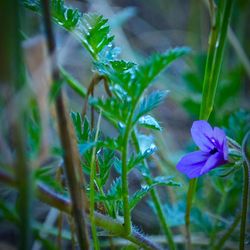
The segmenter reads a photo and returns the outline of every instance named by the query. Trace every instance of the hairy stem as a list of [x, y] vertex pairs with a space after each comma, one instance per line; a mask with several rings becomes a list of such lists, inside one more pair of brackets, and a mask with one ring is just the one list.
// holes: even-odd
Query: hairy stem
[[[110, 233], [128, 240], [133, 243], [147, 250], [159, 250], [162, 248], [151, 241], [145, 236], [141, 234], [134, 229], [132, 230], [130, 235], [127, 235], [125, 231], [122, 223], [112, 218], [101, 214], [95, 211], [95, 224], [100, 227], [101, 227]], [[36, 194], [39, 199], [43, 202], [61, 211], [71, 215], [73, 212], [73, 205], [71, 201], [66, 197], [60, 194], [59, 194], [52, 190], [47, 186], [40, 182], [39, 182], [37, 186]], [[12, 176], [0, 169], [0, 182], [8, 186], [15, 188], [17, 184], [16, 180]]]
[[132, 111], [128, 119], [124, 136], [122, 152], [122, 191], [123, 201], [124, 221], [124, 226], [126, 234], [129, 235], [131, 231], [131, 219], [129, 203], [129, 192], [128, 188], [127, 169], [127, 162], [128, 146], [132, 123], [133, 112]]
[[245, 243], [246, 225], [247, 219], [248, 205], [249, 195], [248, 197], [249, 191], [250, 171], [250, 166], [249, 157], [247, 154], [247, 144], [249, 143], [250, 135], [250, 131], [249, 131], [244, 138], [242, 145], [242, 154], [245, 162], [243, 164], [243, 171], [244, 181], [242, 195], [242, 208], [241, 217], [240, 236], [239, 249], [242, 250], [246, 249], [245, 248]]
[[[167, 223], [166, 217], [164, 211], [159, 197], [156, 190], [152, 189], [150, 192], [152, 199], [156, 212], [158, 219], [161, 225], [167, 241], [169, 245], [169, 249], [171, 250], [175, 250], [176, 249], [172, 233]], [[138, 140], [135, 131], [133, 130], [132, 132], [132, 136], [133, 142], [137, 152], [138, 154], [140, 151]], [[144, 177], [145, 180], [148, 185], [150, 185], [152, 184], [152, 180], [149, 178], [148, 177]], [[147, 168], [149, 168], [146, 160], [145, 159], [144, 163]]]

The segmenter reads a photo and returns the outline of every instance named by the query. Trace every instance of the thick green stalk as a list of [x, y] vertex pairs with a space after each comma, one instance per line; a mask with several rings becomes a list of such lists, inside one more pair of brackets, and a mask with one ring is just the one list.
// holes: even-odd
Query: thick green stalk
[[246, 226], [248, 209], [248, 205], [249, 195], [248, 196], [249, 191], [250, 171], [250, 166], [249, 157], [247, 154], [247, 147], [249, 142], [250, 136], [250, 131], [249, 131], [244, 138], [242, 145], [242, 154], [245, 162], [243, 164], [243, 173], [244, 181], [242, 195], [242, 208], [241, 217], [240, 236], [239, 249], [242, 250], [246, 249], [245, 248], [245, 242]]
[[[100, 248], [99, 240], [98, 240], [95, 222], [94, 210], [95, 200], [95, 187], [96, 169], [95, 163], [96, 151], [96, 147], [94, 147], [92, 151], [91, 163], [90, 168], [90, 210], [90, 217], [92, 236], [94, 244], [94, 249], [99, 250]], [[100, 113], [97, 124], [97, 127], [95, 137], [95, 142], [97, 141], [100, 127], [101, 117], [101, 113]]]
[[[212, 20], [212, 28], [210, 34], [208, 53], [206, 64], [203, 86], [202, 99], [200, 111], [200, 120], [208, 120], [213, 108], [215, 96], [219, 78], [222, 62], [225, 45], [225, 39], [226, 37], [232, 10], [233, 1], [219, 1], [220, 5], [218, 8], [216, 18], [214, 23]], [[197, 178], [191, 180], [189, 185], [187, 197], [187, 204], [185, 217], [185, 221], [187, 242], [187, 249], [191, 249], [190, 224], [190, 214], [193, 200], [197, 184]], [[220, 12], [223, 11], [221, 16]]]
[[[150, 192], [152, 199], [156, 212], [158, 219], [161, 225], [166, 238], [166, 242], [168, 242], [169, 248], [170, 250], [174, 250], [176, 249], [172, 233], [167, 223], [166, 217], [164, 211], [159, 197], [156, 190], [152, 189]], [[133, 129], [132, 133], [132, 137], [135, 148], [138, 154], [140, 151], [138, 140], [135, 132]], [[152, 184], [152, 180], [150, 178], [146, 177], [144, 177], [145, 180], [148, 185], [150, 185]], [[148, 165], [146, 160], [145, 159], [144, 163], [147, 168], [148, 168]]]

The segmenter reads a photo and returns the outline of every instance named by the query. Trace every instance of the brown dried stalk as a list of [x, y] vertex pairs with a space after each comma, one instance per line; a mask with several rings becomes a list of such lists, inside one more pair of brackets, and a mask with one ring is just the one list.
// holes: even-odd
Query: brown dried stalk
[[[85, 183], [83, 174], [81, 168], [80, 164], [80, 160], [77, 148], [76, 143], [74, 131], [71, 123], [69, 119], [68, 113], [65, 106], [63, 94], [60, 89], [58, 95], [56, 99], [56, 108], [58, 124], [60, 135], [61, 142], [64, 152], [64, 165], [72, 202], [72, 214], [74, 218], [76, 226], [77, 235], [80, 248], [86, 250], [90, 248], [89, 244], [89, 240], [87, 227], [85, 219], [85, 213], [87, 204], [87, 199], [86, 195], [84, 191]], [[49, 0], [42, 0], [43, 8], [43, 18], [46, 32], [49, 55], [51, 60], [51, 66], [53, 66], [52, 73], [52, 80], [56, 83], [61, 81], [55, 53], [55, 42], [54, 35], [52, 29]]]

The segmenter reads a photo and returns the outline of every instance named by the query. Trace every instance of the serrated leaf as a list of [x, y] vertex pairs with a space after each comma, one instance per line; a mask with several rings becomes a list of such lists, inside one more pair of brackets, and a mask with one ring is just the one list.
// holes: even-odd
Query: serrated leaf
[[[110, 28], [108, 24], [107, 25], [108, 20], [101, 15], [94, 13], [86, 14], [82, 14], [79, 10], [69, 7], [65, 5], [64, 0], [52, 0], [51, 5], [51, 10], [53, 21], [73, 34], [83, 45], [90, 53], [94, 60], [99, 60], [104, 61], [108, 59], [102, 55], [107, 55], [107, 52], [112, 59], [116, 58], [113, 52], [114, 49], [112, 43], [114, 37], [110, 35]], [[25, 0], [24, 3], [25, 7], [33, 11], [37, 12], [41, 12], [42, 10], [40, 1], [34, 0]], [[101, 53], [105, 48], [105, 54]]]
[[110, 88], [112, 92], [117, 97], [121, 100], [128, 98], [132, 98], [136, 96], [136, 92], [135, 90], [138, 85], [136, 87], [134, 79], [135, 81], [136, 64], [122, 60], [118, 61], [118, 60], [114, 61], [110, 61], [107, 65], [107, 63], [95, 63], [95, 66], [99, 73], [106, 76], [109, 80], [111, 84]]
[[161, 131], [161, 128], [159, 124], [155, 118], [150, 115], [148, 115], [140, 117], [138, 121], [139, 125], [152, 129]]
[[106, 196], [105, 197], [106, 199], [111, 200], [118, 200], [122, 199], [122, 191], [121, 178], [119, 177], [120, 178], [116, 178], [111, 184]]
[[110, 98], [105, 100], [92, 98], [90, 101], [91, 105], [95, 105], [94, 106], [99, 108], [100, 109], [112, 120], [116, 123], [117, 123], [121, 122], [126, 123], [126, 119], [128, 115], [130, 103], [127, 102], [123, 100], [124, 101], [120, 101], [116, 98]]
[[150, 147], [145, 150], [143, 151], [145, 152], [141, 152], [136, 155], [131, 154], [130, 159], [127, 167], [129, 172], [132, 168], [141, 163], [150, 156], [157, 150], [157, 146], [156, 148], [155, 144], [151, 144]]
[[98, 148], [99, 147], [103, 147], [113, 150], [121, 150], [122, 146], [123, 139], [121, 135], [120, 134], [117, 138], [113, 138], [107, 137], [102, 140], [97, 141]]
[[98, 159], [99, 175], [101, 181], [101, 185], [104, 186], [109, 176], [110, 170], [113, 164], [114, 155], [114, 151], [113, 151], [109, 149], [105, 148], [105, 149], [99, 151], [97, 155]]
[[225, 130], [227, 135], [232, 138], [236, 141], [241, 144], [244, 137], [248, 130], [250, 130], [250, 113], [249, 111], [244, 109], [240, 109], [229, 116]]
[[151, 56], [143, 65], [139, 66], [136, 77], [137, 81], [139, 81], [141, 85], [143, 85], [144, 89], [148, 87], [148, 86], [162, 70], [164, 70], [168, 65], [180, 57], [186, 54], [190, 51], [190, 49], [186, 47], [178, 47], [176, 48], [167, 50], [165, 53], [159, 54], [161, 53], [156, 53]]
[[134, 194], [129, 200], [129, 205], [131, 210], [137, 205], [139, 201], [147, 195], [154, 187], [158, 185], [175, 186], [180, 186], [180, 184], [176, 182], [175, 183], [172, 179], [165, 177], [158, 177], [153, 179], [153, 183], [150, 185], [141, 186], [143, 187], [135, 193]]
[[80, 144], [84, 144], [88, 141], [91, 136], [91, 133], [89, 123], [86, 117], [85, 117], [83, 121], [81, 114], [78, 112], [71, 112], [70, 114], [72, 119], [75, 130], [76, 131], [77, 141]]
[[139, 104], [139, 105], [135, 113], [135, 115], [133, 121], [135, 124], [139, 118], [145, 115], [151, 111], [159, 105], [164, 100], [167, 95], [168, 91], [155, 91], [153, 92], [147, 96], [144, 96]]

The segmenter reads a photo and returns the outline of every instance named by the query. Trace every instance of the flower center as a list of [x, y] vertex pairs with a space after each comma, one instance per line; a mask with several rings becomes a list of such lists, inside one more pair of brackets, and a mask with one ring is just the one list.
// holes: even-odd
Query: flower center
[[218, 152], [217, 148], [213, 148], [209, 153], [212, 155], [216, 153], [217, 152]]

